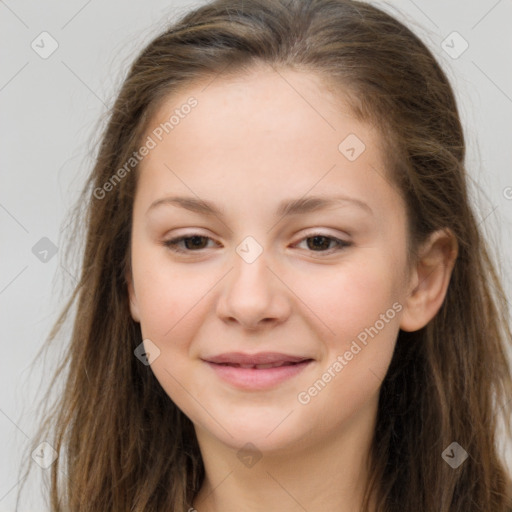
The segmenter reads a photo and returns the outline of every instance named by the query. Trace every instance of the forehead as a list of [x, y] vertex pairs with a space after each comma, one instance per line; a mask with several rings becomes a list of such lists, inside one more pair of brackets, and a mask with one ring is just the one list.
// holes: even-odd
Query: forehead
[[140, 183], [147, 201], [154, 201], [161, 192], [175, 192], [176, 188], [190, 193], [192, 188], [200, 195], [228, 200], [231, 191], [236, 190], [239, 197], [272, 198], [279, 202], [278, 191], [284, 197], [304, 195], [313, 188], [315, 193], [322, 193], [337, 188], [337, 192], [365, 196], [385, 186], [383, 162], [381, 137], [374, 127], [357, 119], [343, 98], [343, 92], [335, 96], [316, 74], [266, 67], [260, 67], [236, 76], [214, 76], [184, 88], [164, 101], [150, 121], [145, 137], [151, 137], [156, 145], [139, 165]]
[[286, 69], [275, 69], [269, 66], [259, 65], [243, 73], [228, 76], [216, 75], [204, 79], [188, 86], [181, 86], [180, 89], [162, 102], [149, 124], [148, 132], [154, 127], [169, 120], [174, 112], [178, 113], [193, 96], [198, 103], [192, 110], [179, 118], [180, 130], [177, 124], [172, 128], [173, 135], [178, 135], [189, 127], [195, 130], [209, 131], [209, 138], [202, 143], [212, 140], [212, 146], [216, 136], [225, 136], [227, 132], [243, 129], [246, 134], [262, 129], [275, 138], [282, 134], [307, 137], [311, 137], [317, 132], [333, 135], [339, 128], [340, 113], [354, 125], [354, 129], [360, 125], [344, 97], [344, 92], [341, 87], [334, 95], [331, 82], [327, 88], [320, 76], [313, 73]]

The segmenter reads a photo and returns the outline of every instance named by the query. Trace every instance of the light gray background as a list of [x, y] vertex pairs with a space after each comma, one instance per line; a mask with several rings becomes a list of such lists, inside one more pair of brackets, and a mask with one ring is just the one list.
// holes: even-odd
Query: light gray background
[[[78, 269], [65, 268], [61, 250], [45, 264], [34, 255], [31, 248], [45, 236], [61, 249], [66, 215], [91, 168], [94, 151], [93, 142], [98, 139], [98, 119], [112, 103], [118, 86], [135, 54], [175, 16], [202, 2], [152, 0], [147, 2], [82, 0], [37, 2], [8, 0], [0, 2], [1, 68], [0, 72], [1, 152], [0, 222], [2, 241], [0, 276], [0, 308], [3, 352], [0, 363], [0, 512], [14, 510], [20, 457], [36, 428], [35, 411], [39, 391], [48, 385], [52, 362], [30, 366], [56, 317]], [[512, 30], [512, 0], [451, 1], [399, 0], [390, 5], [378, 1], [372, 2], [399, 17], [424, 39], [438, 57], [456, 89], [467, 137], [469, 172], [483, 192], [474, 195], [481, 226], [495, 248], [496, 258], [500, 261], [508, 297], [512, 297], [511, 277], [512, 190], [512, 152], [510, 121], [512, 117]], [[43, 60], [30, 46], [43, 31], [48, 31], [60, 46], [49, 58]], [[21, 510], [42, 510], [40, 490], [33, 471], [31, 486], [25, 489]], [[443, 39], [460, 52], [463, 41], [451, 34], [457, 31], [470, 46], [460, 57], [453, 59], [442, 49]]]

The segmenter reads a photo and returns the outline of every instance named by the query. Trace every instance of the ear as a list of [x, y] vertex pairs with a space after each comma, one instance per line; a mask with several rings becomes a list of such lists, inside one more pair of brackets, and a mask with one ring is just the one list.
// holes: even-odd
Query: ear
[[127, 288], [130, 308], [131, 316], [135, 322], [140, 322], [140, 316], [139, 312], [137, 299], [135, 294], [131, 269], [130, 267], [125, 274], [125, 280], [127, 284]]
[[411, 274], [409, 293], [405, 300], [404, 309], [401, 317], [400, 328], [404, 331], [412, 332], [421, 329], [437, 314], [444, 300], [458, 252], [458, 246], [456, 238], [452, 231], [448, 229], [444, 229], [433, 232], [420, 249], [417, 263]]

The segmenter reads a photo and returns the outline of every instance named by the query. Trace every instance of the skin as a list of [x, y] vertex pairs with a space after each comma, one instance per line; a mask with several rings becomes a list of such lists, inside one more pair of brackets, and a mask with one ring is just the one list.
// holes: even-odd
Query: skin
[[[365, 462], [375, 425], [379, 390], [391, 359], [399, 328], [410, 331], [420, 329], [436, 314], [444, 298], [457, 251], [450, 232], [438, 231], [425, 243], [412, 269], [406, 267], [407, 222], [404, 201], [386, 176], [381, 140], [377, 129], [356, 120], [340, 97], [333, 97], [316, 75], [259, 66], [237, 77], [221, 77], [196, 84], [165, 101], [149, 125], [148, 134], [193, 94], [199, 104], [142, 160], [132, 222], [132, 273], [127, 276], [132, 319], [140, 323], [142, 334], [161, 350], [150, 366], [166, 393], [194, 423], [206, 471], [205, 482], [193, 505], [200, 512], [271, 511], [319, 510], [358, 511], [368, 468]], [[251, 353], [273, 351], [313, 358], [314, 362], [297, 375], [269, 390], [240, 390], [221, 380], [200, 358], [233, 351]], [[298, 402], [297, 393], [308, 390], [350, 346], [356, 338], [398, 302], [400, 310], [307, 404]], [[284, 217], [274, 215], [279, 201], [313, 195], [329, 196], [340, 194], [364, 201], [373, 213], [348, 202], [313, 212]], [[195, 213], [168, 203], [147, 211], [152, 202], [175, 194], [214, 202], [225, 212], [223, 217]], [[355, 134], [367, 147], [355, 161], [349, 161], [337, 147], [350, 134]], [[250, 264], [235, 251], [246, 236], [252, 236], [262, 248], [262, 254]], [[182, 235], [200, 235], [199, 248], [179, 242], [187, 254], [177, 254], [162, 243]], [[256, 446], [258, 462], [249, 468], [236, 455], [248, 442]], [[316, 246], [312, 237], [318, 234], [352, 243], [337, 251], [335, 242], [322, 239]]]

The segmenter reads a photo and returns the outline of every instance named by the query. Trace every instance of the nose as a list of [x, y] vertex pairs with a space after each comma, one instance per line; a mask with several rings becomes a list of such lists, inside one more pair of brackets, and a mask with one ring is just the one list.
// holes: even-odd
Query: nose
[[269, 266], [264, 250], [256, 260], [249, 263], [235, 253], [233, 261], [234, 267], [225, 278], [223, 288], [217, 304], [217, 315], [225, 322], [229, 324], [238, 324], [246, 330], [256, 330], [269, 326], [281, 324], [289, 317], [291, 308], [290, 291], [277, 271]]

